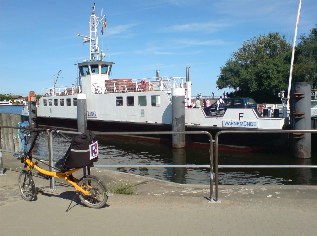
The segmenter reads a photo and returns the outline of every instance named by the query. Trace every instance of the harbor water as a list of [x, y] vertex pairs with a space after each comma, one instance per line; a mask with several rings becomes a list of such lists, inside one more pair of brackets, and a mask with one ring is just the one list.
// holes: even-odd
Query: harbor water
[[[169, 145], [132, 140], [118, 139], [107, 136], [98, 137], [99, 145], [99, 160], [94, 165], [186, 165], [209, 165], [209, 149], [205, 147], [198, 148], [172, 149]], [[298, 168], [294, 169], [270, 168], [268, 169], [219, 169], [219, 178], [220, 184], [275, 184], [292, 185], [317, 184], [317, 169]], [[297, 159], [290, 157], [289, 153], [284, 150], [278, 153], [275, 153], [219, 152], [219, 165], [317, 165], [317, 150], [312, 150], [312, 159]], [[209, 184], [210, 179], [209, 168], [204, 169], [188, 168], [176, 168], [172, 167], [164, 168], [154, 168], [110, 168], [113, 170], [145, 176], [185, 184]], [[68, 140], [58, 135], [54, 135], [53, 142], [53, 156], [55, 160], [62, 158], [70, 144], [70, 136]], [[34, 153], [43, 159], [46, 159], [48, 151], [47, 146], [47, 137], [44, 133], [39, 139]], [[11, 113], [20, 114], [22, 110], [22, 106], [0, 106], [0, 113]]]
[[[209, 165], [209, 149], [205, 147], [197, 148], [174, 149], [165, 144], [150, 143], [133, 140], [118, 139], [106, 136], [98, 137], [99, 145], [99, 158], [95, 165], [186, 165]], [[219, 169], [219, 178], [220, 184], [232, 185], [237, 184], [241, 185], [250, 184], [260, 184], [303, 185], [308, 184], [313, 185], [317, 184], [317, 169], [294, 169], [270, 168], [268, 169]], [[154, 178], [184, 184], [209, 184], [210, 179], [209, 168], [195, 169], [197, 168], [177, 168], [173, 167], [161, 168], [122, 168], [108, 168], [110, 169]], [[262, 153], [232, 153], [219, 152], [219, 164], [222, 165], [311, 165], [317, 165], [317, 158], [301, 160], [292, 158], [286, 154]], [[65, 138], [55, 135], [53, 141], [53, 155], [56, 160], [62, 157], [69, 146], [69, 142], [65, 142]], [[37, 154], [43, 156], [47, 156], [47, 140], [44, 136], [39, 139], [39, 145], [37, 149]]]

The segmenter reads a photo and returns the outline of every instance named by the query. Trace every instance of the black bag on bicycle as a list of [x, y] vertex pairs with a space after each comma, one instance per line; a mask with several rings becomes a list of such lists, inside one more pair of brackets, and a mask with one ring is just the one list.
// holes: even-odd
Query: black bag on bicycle
[[90, 131], [86, 131], [86, 132], [79, 135], [73, 137], [71, 143], [71, 144], [62, 160], [58, 161], [60, 163], [56, 163], [56, 167], [60, 166], [61, 162], [63, 162], [62, 166], [62, 170], [66, 170], [74, 168], [81, 168], [87, 166], [93, 166], [93, 162], [96, 162], [98, 159], [98, 142], [96, 138], [95, 134]]

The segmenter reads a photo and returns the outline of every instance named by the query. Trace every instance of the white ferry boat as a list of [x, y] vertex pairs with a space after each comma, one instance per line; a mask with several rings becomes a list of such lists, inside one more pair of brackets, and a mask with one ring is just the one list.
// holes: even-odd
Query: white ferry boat
[[[104, 131], [146, 131], [171, 130], [172, 122], [172, 94], [175, 89], [182, 89], [184, 97], [185, 115], [185, 122], [186, 130], [219, 130], [232, 128], [245, 129], [282, 129], [288, 120], [281, 112], [263, 116], [258, 112], [254, 104], [248, 104], [241, 106], [233, 104], [224, 109], [218, 109], [212, 104], [217, 100], [209, 99], [192, 99], [192, 84], [189, 77], [189, 67], [186, 68], [186, 76], [180, 77], [164, 77], [156, 70], [156, 77], [145, 79], [133, 79], [129, 78], [119, 79], [110, 78], [114, 62], [104, 61], [104, 55], [101, 51], [98, 44], [98, 27], [103, 24], [104, 16], [96, 17], [95, 5], [90, 16], [89, 36], [81, 36], [84, 43], [89, 43], [89, 60], [78, 63], [79, 75], [78, 85], [62, 88], [53, 87], [46, 90], [43, 96], [39, 99], [37, 109], [37, 121], [43, 125], [52, 125], [76, 128], [77, 122], [77, 100], [81, 95], [86, 95], [88, 129]], [[238, 103], [242, 101], [237, 99]]]
[[7, 101], [6, 100], [4, 101], [0, 101], [0, 106], [10, 106], [14, 105], [11, 100]]

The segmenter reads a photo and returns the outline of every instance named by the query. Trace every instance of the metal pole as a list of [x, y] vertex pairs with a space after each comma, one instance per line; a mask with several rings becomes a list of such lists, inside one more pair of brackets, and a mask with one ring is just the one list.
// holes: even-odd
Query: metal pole
[[213, 197], [212, 199], [213, 193], [213, 183], [214, 179], [213, 166], [213, 156], [214, 152], [213, 147], [213, 140], [211, 134], [210, 137], [211, 135], [210, 140], [210, 148], [209, 150], [210, 154], [209, 152], [210, 160], [210, 196], [209, 201], [212, 202], [213, 202]]
[[295, 52], [296, 43], [298, 27], [302, 2], [302, 0], [299, 0], [299, 4], [297, 16], [295, 29], [293, 45], [292, 51], [291, 62], [289, 78], [288, 90], [287, 99], [287, 108], [290, 109], [290, 95], [292, 84], [292, 80], [293, 68]]
[[[0, 176], [3, 175], [4, 175], [3, 163], [2, 156], [2, 150], [1, 152], [2, 147], [1, 142], [1, 132], [2, 130], [0, 126]], [[1, 119], [1, 115], [0, 117]]]
[[[53, 142], [52, 131], [48, 130], [47, 129], [48, 139], [48, 150], [49, 166], [49, 171], [53, 171], [53, 168], [52, 168], [54, 164], [53, 159]], [[55, 190], [55, 179], [56, 178], [52, 177], [50, 179], [50, 188], [51, 190]]]
[[3, 163], [2, 156], [2, 151], [0, 151], [0, 176], [4, 175]]

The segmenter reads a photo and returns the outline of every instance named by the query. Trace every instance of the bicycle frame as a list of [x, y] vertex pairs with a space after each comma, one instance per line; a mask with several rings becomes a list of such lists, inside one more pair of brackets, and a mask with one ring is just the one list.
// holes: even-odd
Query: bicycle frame
[[[28, 171], [29, 171], [34, 168], [35, 169], [39, 172], [46, 176], [59, 178], [63, 179], [70, 184], [78, 191], [82, 193], [87, 196], [91, 195], [90, 194], [89, 191], [85, 190], [77, 184], [79, 180], [72, 176], [72, 173], [73, 173], [81, 169], [82, 168], [77, 168], [68, 170], [64, 172], [60, 172], [50, 171], [47, 170], [42, 168], [35, 163], [28, 157], [26, 157], [24, 161], [24, 162], [26, 165]], [[72, 177], [70, 178], [71, 175]]]

